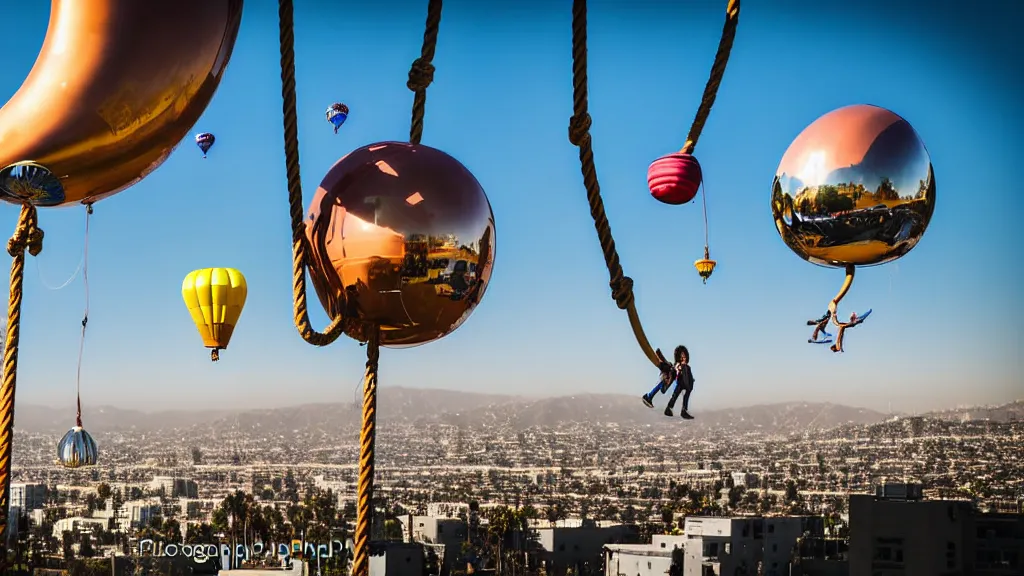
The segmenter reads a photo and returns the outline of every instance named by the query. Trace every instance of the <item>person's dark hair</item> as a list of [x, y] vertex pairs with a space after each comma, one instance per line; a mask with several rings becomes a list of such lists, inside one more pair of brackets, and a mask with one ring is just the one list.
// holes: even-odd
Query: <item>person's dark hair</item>
[[689, 359], [689, 353], [687, 347], [680, 345], [675, 348], [674, 353], [674, 359], [675, 363], [679, 363], [681, 360], [684, 353]]

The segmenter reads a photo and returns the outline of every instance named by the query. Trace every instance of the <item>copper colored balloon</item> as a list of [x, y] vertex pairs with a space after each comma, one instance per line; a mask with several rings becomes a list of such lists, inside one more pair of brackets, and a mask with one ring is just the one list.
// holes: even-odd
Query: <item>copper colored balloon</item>
[[854, 105], [835, 110], [819, 118], [800, 133], [783, 156], [773, 183], [771, 208], [777, 229], [787, 246], [802, 258], [819, 265], [833, 267], [878, 265], [898, 259], [915, 247], [928, 226], [935, 207], [935, 181], [929, 155], [918, 134], [906, 120], [886, 109], [868, 105]]
[[243, 0], [53, 0], [48, 30], [40, 54], [20, 89], [0, 111], [0, 200], [20, 204], [27, 200], [39, 206], [53, 206], [96, 201], [129, 187], [161, 165], [197, 121], [209, 103], [228, 63], [240, 24]]
[[[451, 333], [468, 318], [486, 290], [491, 274], [495, 251], [494, 222], [490, 203], [476, 178], [460, 162], [438, 149], [401, 142], [383, 142], [359, 148], [337, 162], [325, 176], [312, 201], [306, 223], [307, 237], [311, 245], [310, 274], [319, 299], [331, 318], [343, 314], [361, 321], [356, 325], [380, 324], [382, 346], [403, 347], [426, 343]], [[355, 328], [346, 334], [361, 339]]]

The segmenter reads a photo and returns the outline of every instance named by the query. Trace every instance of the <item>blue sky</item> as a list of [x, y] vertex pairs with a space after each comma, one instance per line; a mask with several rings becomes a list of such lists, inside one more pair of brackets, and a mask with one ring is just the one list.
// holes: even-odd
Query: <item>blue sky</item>
[[[707, 184], [712, 255], [720, 265], [705, 287], [692, 268], [704, 241], [699, 203], [674, 208], [656, 203], [646, 190], [645, 172], [652, 159], [680, 148], [702, 92], [721, 32], [725, 2], [590, 3], [590, 90], [597, 165], [613, 230], [650, 339], [665, 350], [684, 342], [690, 349], [698, 386], [691, 401], [696, 413], [705, 408], [791, 400], [825, 400], [910, 411], [1021, 398], [1021, 324], [1019, 237], [1012, 232], [1023, 205], [1014, 167], [1021, 156], [1020, 80], [1008, 71], [1023, 61], [1012, 1], [1001, 18], [948, 1], [833, 3], [791, 0], [745, 3], [729, 69], [697, 150]], [[305, 345], [292, 325], [289, 225], [284, 173], [275, 3], [249, 1], [230, 66], [210, 107], [192, 132], [215, 132], [218, 142], [205, 162], [189, 136], [165, 164], [143, 182], [95, 207], [90, 248], [91, 310], [82, 381], [84, 403], [149, 408], [259, 406], [353, 400], [366, 352], [347, 338], [324, 350]], [[497, 223], [497, 264], [486, 297], [468, 322], [446, 339], [422, 347], [382, 352], [381, 385], [545, 395], [596, 392], [642, 394], [655, 376], [609, 295], [607, 275], [588, 210], [575, 148], [566, 140], [571, 107], [570, 2], [446, 1], [422, 142], [448, 151], [472, 170], [488, 192]], [[935, 166], [938, 204], [929, 229], [916, 249], [895, 264], [861, 270], [843, 308], [875, 311], [870, 321], [848, 334], [845, 355], [807, 344], [805, 320], [819, 315], [842, 281], [842, 272], [807, 264], [788, 250], [774, 230], [769, 205], [771, 178], [790, 141], [817, 116], [843, 105], [864, 102], [887, 107], [907, 119], [923, 138]], [[306, 202], [327, 169], [349, 150], [375, 141], [407, 138], [412, 95], [405, 86], [408, 65], [419, 53], [426, 2], [296, 2], [299, 126]], [[18, 402], [68, 406], [72, 402], [83, 296], [81, 278], [55, 292], [81, 260], [85, 208], [41, 210], [45, 252], [27, 267]], [[249, 278], [249, 299], [229, 349], [212, 365], [180, 298], [180, 281], [192, 268], [236, 266]], [[8, 21], [20, 22], [0, 38], [7, 73], [0, 77], [0, 98], [12, 95], [30, 69], [45, 33], [49, 10], [43, 1], [7, 6]], [[337, 136], [323, 118], [326, 105], [344, 100], [353, 112]], [[13, 230], [18, 208], [0, 206], [3, 235]], [[313, 297], [313, 319], [321, 327], [328, 321]]]

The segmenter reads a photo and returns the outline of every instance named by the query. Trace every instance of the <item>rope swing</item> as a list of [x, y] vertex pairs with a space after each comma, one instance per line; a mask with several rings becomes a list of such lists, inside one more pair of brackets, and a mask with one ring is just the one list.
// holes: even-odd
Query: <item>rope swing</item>
[[[353, 576], [369, 576], [369, 543], [371, 535], [375, 453], [376, 409], [380, 339], [379, 326], [360, 324], [354, 319], [339, 314], [322, 333], [313, 328], [309, 320], [306, 280], [308, 245], [303, 218], [304, 211], [299, 160], [296, 102], [294, 40], [294, 12], [292, 0], [279, 0], [279, 21], [284, 139], [289, 206], [292, 234], [294, 323], [302, 339], [313, 346], [328, 346], [346, 332], [359, 335], [366, 342], [367, 356], [363, 382], [363, 397], [357, 501], [357, 519], [354, 538]], [[428, 10], [421, 54], [411, 65], [407, 86], [414, 94], [411, 117], [410, 142], [418, 145], [422, 139], [427, 89], [432, 82], [435, 69], [433, 63], [442, 10], [442, 0], [429, 0]]]
[[[568, 129], [570, 142], [579, 148], [579, 156], [583, 178], [591, 213], [609, 274], [612, 297], [620, 309], [626, 310], [634, 335], [645, 356], [657, 367], [663, 362], [659, 354], [649, 343], [636, 309], [632, 279], [624, 274], [604, 207], [595, 165], [590, 130], [592, 122], [588, 110], [587, 45], [587, 0], [574, 0], [572, 20], [573, 94], [573, 112]], [[739, 17], [740, 0], [730, 0], [726, 12], [726, 19], [720, 43], [702, 99], [681, 153], [692, 154], [712, 108], [731, 52]], [[708, 253], [706, 243], [705, 248], [705, 259]]]
[[[0, 514], [0, 543], [7, 543], [9, 517], [6, 512], [9, 508], [12, 443], [14, 424], [14, 409], [20, 336], [21, 311], [26, 251], [34, 257], [41, 253], [44, 234], [38, 226], [38, 216], [35, 206], [27, 203], [22, 206], [15, 232], [8, 242], [7, 251], [12, 256], [6, 338], [4, 349], [3, 379], [0, 385], [0, 486], [0, 509], [6, 513]], [[0, 560], [0, 572], [7, 571], [6, 553]], [[6, 545], [0, 547], [6, 552]]]

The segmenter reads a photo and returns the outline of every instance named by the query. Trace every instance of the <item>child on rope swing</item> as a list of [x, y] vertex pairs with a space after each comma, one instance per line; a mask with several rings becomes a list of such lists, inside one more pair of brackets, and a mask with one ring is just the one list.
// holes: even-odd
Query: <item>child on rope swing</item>
[[658, 349], [657, 354], [662, 361], [659, 367], [661, 372], [658, 382], [652, 390], [643, 396], [642, 400], [647, 407], [653, 408], [653, 397], [658, 393], [665, 393], [672, 382], [676, 384], [671, 397], [664, 412], [666, 416], [673, 416], [673, 408], [679, 396], [683, 393], [683, 404], [681, 409], [680, 416], [685, 419], [691, 419], [695, 418], [688, 413], [688, 400], [693, 389], [694, 379], [689, 363], [689, 356], [687, 348], [680, 344], [674, 351], [674, 364], [669, 364]]

